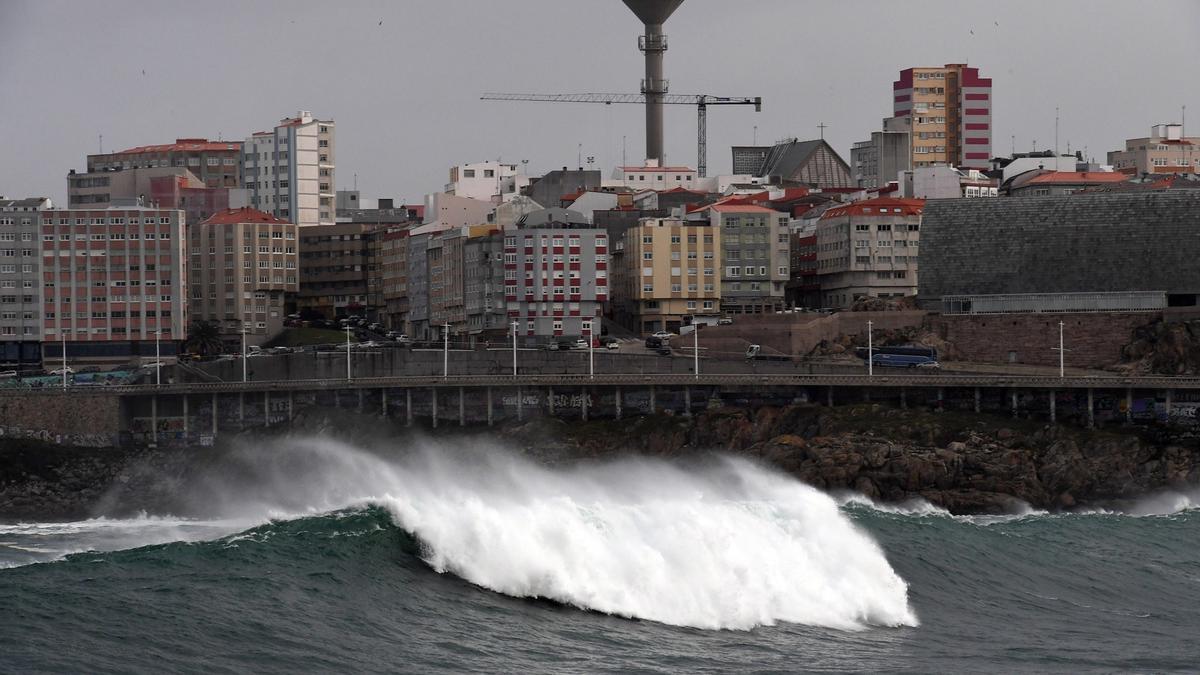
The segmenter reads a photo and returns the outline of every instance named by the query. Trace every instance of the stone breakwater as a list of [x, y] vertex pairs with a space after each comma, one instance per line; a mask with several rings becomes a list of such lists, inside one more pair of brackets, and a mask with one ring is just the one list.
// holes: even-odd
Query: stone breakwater
[[[1117, 505], [1158, 489], [1200, 486], [1200, 441], [1184, 430], [1133, 428], [1099, 432], [986, 415], [901, 410], [864, 404], [835, 408], [808, 405], [714, 409], [693, 417], [658, 415], [623, 421], [566, 422], [550, 418], [474, 431], [413, 432], [395, 428], [390, 420], [338, 411], [300, 417], [288, 432], [303, 437], [321, 434], [384, 452], [397, 452], [416, 439], [500, 442], [551, 465], [638, 455], [690, 461], [718, 452], [756, 458], [823, 490], [852, 490], [886, 503], [921, 498], [956, 513], [1009, 512], [1024, 505], [1049, 510]], [[27, 439], [0, 439], [0, 520], [39, 520], [131, 515], [140, 512], [186, 515], [187, 505], [178, 500], [200, 478], [221, 471], [230, 447], [260, 438], [249, 433], [221, 448], [152, 450], [69, 448]]]

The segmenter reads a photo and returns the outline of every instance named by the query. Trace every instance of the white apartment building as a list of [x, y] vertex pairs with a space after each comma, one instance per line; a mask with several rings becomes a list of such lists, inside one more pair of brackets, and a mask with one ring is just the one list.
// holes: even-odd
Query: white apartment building
[[247, 189], [251, 207], [301, 226], [332, 225], [335, 221], [335, 128], [333, 120], [317, 120], [307, 111], [300, 111], [295, 118], [283, 118], [273, 131], [256, 133], [247, 138], [243, 146], [243, 185]]
[[670, 190], [676, 188], [697, 189], [698, 181], [695, 169], [684, 166], [659, 166], [656, 160], [648, 160], [645, 166], [619, 166], [614, 169], [611, 180], [604, 182], [604, 187], [626, 187], [636, 190]]
[[820, 284], [821, 302], [824, 307], [848, 308], [860, 297], [895, 298], [916, 295], [921, 215], [924, 207], [924, 200], [883, 197], [828, 209], [818, 222], [816, 240], [817, 273]]
[[522, 188], [530, 185], [530, 178], [514, 164], [505, 164], [495, 161], [486, 161], [450, 167], [449, 181], [443, 189], [447, 194], [495, 203], [507, 202], [519, 194]]

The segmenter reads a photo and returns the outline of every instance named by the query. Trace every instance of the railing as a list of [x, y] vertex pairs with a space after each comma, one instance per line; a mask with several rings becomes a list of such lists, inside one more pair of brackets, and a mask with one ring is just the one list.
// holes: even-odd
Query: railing
[[525, 387], [651, 386], [727, 386], [780, 387], [821, 386], [898, 388], [905, 387], [978, 387], [1024, 389], [1200, 389], [1200, 377], [1122, 377], [1118, 376], [1078, 377], [983, 375], [905, 374], [886, 375], [772, 374], [647, 374], [627, 373], [590, 376], [586, 374], [526, 375], [410, 376], [306, 380], [186, 383], [155, 385], [115, 385], [100, 387], [79, 387], [8, 390], [0, 391], [0, 396], [24, 395], [92, 395], [99, 394], [132, 395], [221, 393], [398, 388]]

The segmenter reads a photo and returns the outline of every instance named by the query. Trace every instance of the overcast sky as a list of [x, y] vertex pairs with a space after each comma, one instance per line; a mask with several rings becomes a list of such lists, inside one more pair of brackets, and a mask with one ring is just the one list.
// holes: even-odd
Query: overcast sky
[[[417, 0], [365, 2], [126, 1], [0, 0], [0, 193], [12, 197], [48, 195], [65, 204], [66, 172], [86, 167], [85, 154], [113, 150], [189, 137], [240, 139], [302, 109], [337, 122], [337, 183], [343, 190], [357, 183], [365, 198], [392, 197], [412, 202], [442, 187], [451, 164], [499, 158], [514, 164], [527, 159], [531, 174], [577, 163], [578, 147], [607, 172], [622, 160], [622, 141], [631, 164], [644, 155], [643, 111], [639, 106], [489, 102], [477, 100], [481, 92], [636, 92], [644, 72], [636, 40], [642, 26], [620, 0]], [[731, 144], [763, 143], [785, 137], [816, 138], [823, 122], [826, 137], [843, 156], [891, 113], [891, 83], [902, 68], [966, 61], [994, 81], [994, 153], [1037, 148], [1053, 147], [1055, 107], [1061, 108], [1060, 150], [1083, 148], [1100, 160], [1127, 137], [1144, 136], [1152, 123], [1179, 120], [1181, 106], [1187, 105], [1200, 131], [1200, 92], [1193, 58], [1200, 24], [1200, 2], [1063, 1], [933, 2], [814, 0], [687, 0], [666, 25], [670, 47], [664, 61], [672, 92], [764, 97], [762, 113], [736, 107], [709, 110], [709, 174], [729, 172]], [[667, 106], [666, 159], [695, 165], [695, 108]]]

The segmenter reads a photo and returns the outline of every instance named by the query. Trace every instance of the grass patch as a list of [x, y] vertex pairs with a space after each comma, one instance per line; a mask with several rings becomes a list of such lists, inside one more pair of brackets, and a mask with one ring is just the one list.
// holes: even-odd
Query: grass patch
[[264, 345], [264, 347], [274, 347], [278, 346], [295, 347], [322, 344], [345, 344], [346, 336], [343, 331], [317, 328], [303, 327], [301, 328], [287, 328]]

